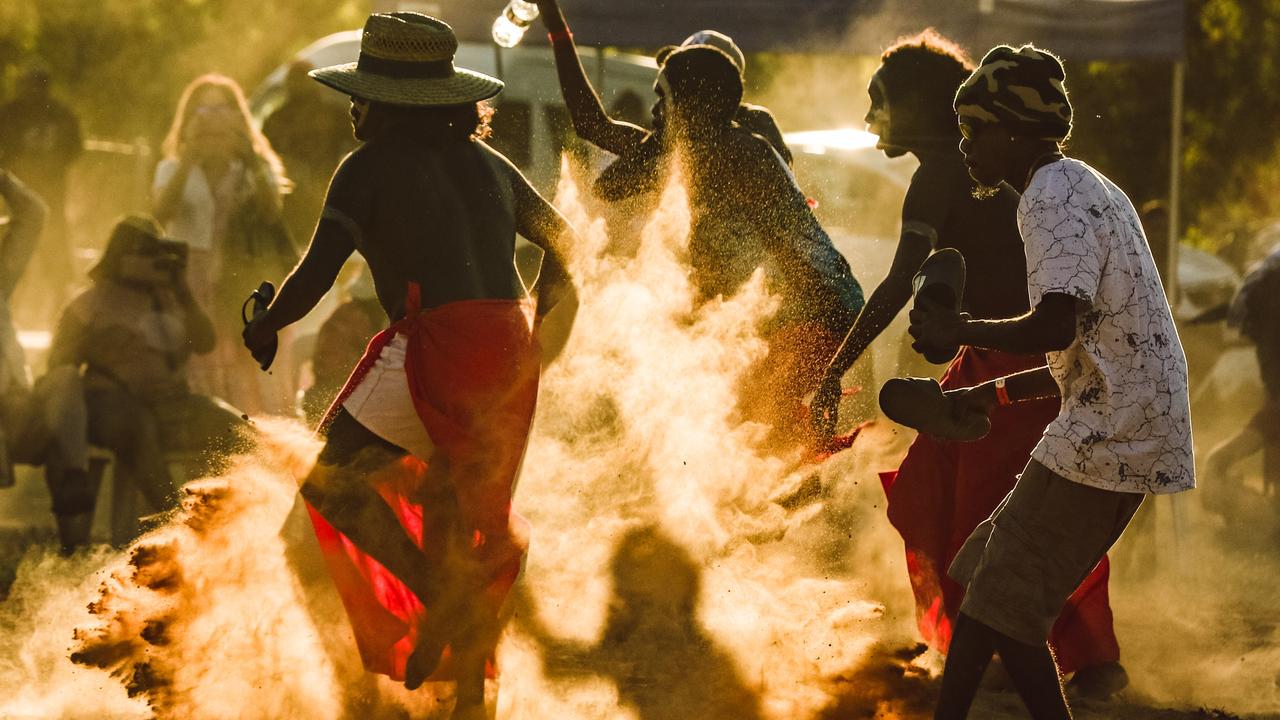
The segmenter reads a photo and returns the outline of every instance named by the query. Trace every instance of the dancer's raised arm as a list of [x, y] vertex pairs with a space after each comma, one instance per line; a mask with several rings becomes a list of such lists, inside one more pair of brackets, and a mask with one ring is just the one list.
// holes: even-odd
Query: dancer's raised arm
[[562, 12], [556, 0], [538, 0], [537, 4], [544, 24], [550, 35], [561, 89], [575, 132], [584, 140], [614, 154], [620, 155], [639, 144], [649, 132], [638, 126], [610, 118], [590, 82], [578, 56], [576, 47]]

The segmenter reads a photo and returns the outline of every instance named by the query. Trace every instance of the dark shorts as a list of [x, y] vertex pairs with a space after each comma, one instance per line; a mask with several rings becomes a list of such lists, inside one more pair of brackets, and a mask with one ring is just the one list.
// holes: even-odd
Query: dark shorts
[[1118, 539], [1145, 497], [1141, 494], [1109, 491], [1069, 481], [1032, 459], [1013, 488], [988, 519], [979, 524], [956, 555], [948, 574], [967, 589], [960, 611], [1007, 636], [1030, 645], [1043, 644], [1067, 600]]

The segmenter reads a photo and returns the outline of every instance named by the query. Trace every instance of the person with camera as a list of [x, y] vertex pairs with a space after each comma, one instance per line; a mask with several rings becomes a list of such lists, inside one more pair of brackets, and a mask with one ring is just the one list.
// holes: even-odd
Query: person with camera
[[188, 245], [192, 257], [190, 283], [196, 301], [214, 317], [217, 341], [212, 352], [192, 365], [192, 385], [203, 392], [223, 397], [246, 411], [292, 413], [294, 402], [292, 379], [288, 373], [258, 374], [240, 364], [238, 310], [244, 295], [260, 277], [283, 276], [299, 257], [283, 221], [281, 195], [290, 185], [279, 157], [252, 120], [242, 91], [233, 79], [210, 73], [193, 80], [184, 91], [162, 148], [164, 156], [156, 167], [152, 193], [152, 212], [169, 236]]
[[90, 270], [91, 285], [68, 304], [57, 323], [48, 358], [48, 374], [36, 384], [37, 403], [52, 440], [45, 456], [46, 476], [63, 551], [88, 543], [99, 480], [89, 472], [88, 446], [101, 446], [114, 452], [116, 481], [136, 485], [154, 511], [169, 508], [175, 500], [166, 454], [181, 453], [198, 457], [191, 474], [202, 475], [217, 471], [220, 460], [243, 445], [245, 425], [239, 412], [220, 400], [193, 393], [187, 383], [188, 359], [194, 354], [209, 353], [214, 347], [214, 326], [196, 301], [186, 278], [188, 245], [165, 239], [155, 221], [143, 216], [128, 216], [116, 224], [99, 263]]
[[10, 215], [0, 227], [0, 488], [12, 486], [15, 481], [12, 470], [13, 452], [19, 450], [21, 443], [15, 426], [21, 424], [23, 408], [30, 391], [30, 379], [23, 349], [19, 343], [10, 308], [10, 302], [16, 288], [31, 260], [48, 217], [49, 209], [40, 196], [4, 168], [0, 168], [0, 196], [9, 207]]

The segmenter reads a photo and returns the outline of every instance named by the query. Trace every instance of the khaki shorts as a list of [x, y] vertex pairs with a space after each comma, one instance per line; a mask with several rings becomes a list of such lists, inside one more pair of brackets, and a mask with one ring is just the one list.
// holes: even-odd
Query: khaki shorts
[[1029, 645], [1043, 644], [1068, 598], [1116, 542], [1142, 502], [1144, 494], [1112, 492], [1069, 481], [1031, 459], [1016, 484], [990, 518], [980, 523], [963, 545], [950, 567], [949, 575], [968, 589], [959, 611], [1001, 633]]

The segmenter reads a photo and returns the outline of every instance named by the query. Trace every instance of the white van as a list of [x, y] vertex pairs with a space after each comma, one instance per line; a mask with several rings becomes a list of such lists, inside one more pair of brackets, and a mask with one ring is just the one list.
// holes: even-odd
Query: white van
[[[494, 134], [490, 143], [517, 164], [541, 191], [550, 192], [558, 178], [561, 156], [566, 149], [593, 154], [574, 135], [563, 100], [550, 47], [533, 45], [502, 49], [494, 44], [462, 43], [455, 57], [455, 64], [504, 79], [507, 88], [492, 101], [496, 109], [493, 124]], [[657, 65], [651, 57], [600, 50], [579, 51], [585, 68], [610, 115], [646, 125], [650, 109], [656, 98], [653, 91]], [[358, 59], [361, 31], [353, 30], [325, 36], [300, 51], [292, 60], [304, 60], [317, 67], [352, 62]], [[254, 116], [261, 121], [282, 102], [288, 63], [276, 68], [254, 91], [249, 102]], [[348, 99], [333, 91], [334, 103], [345, 108]]]

